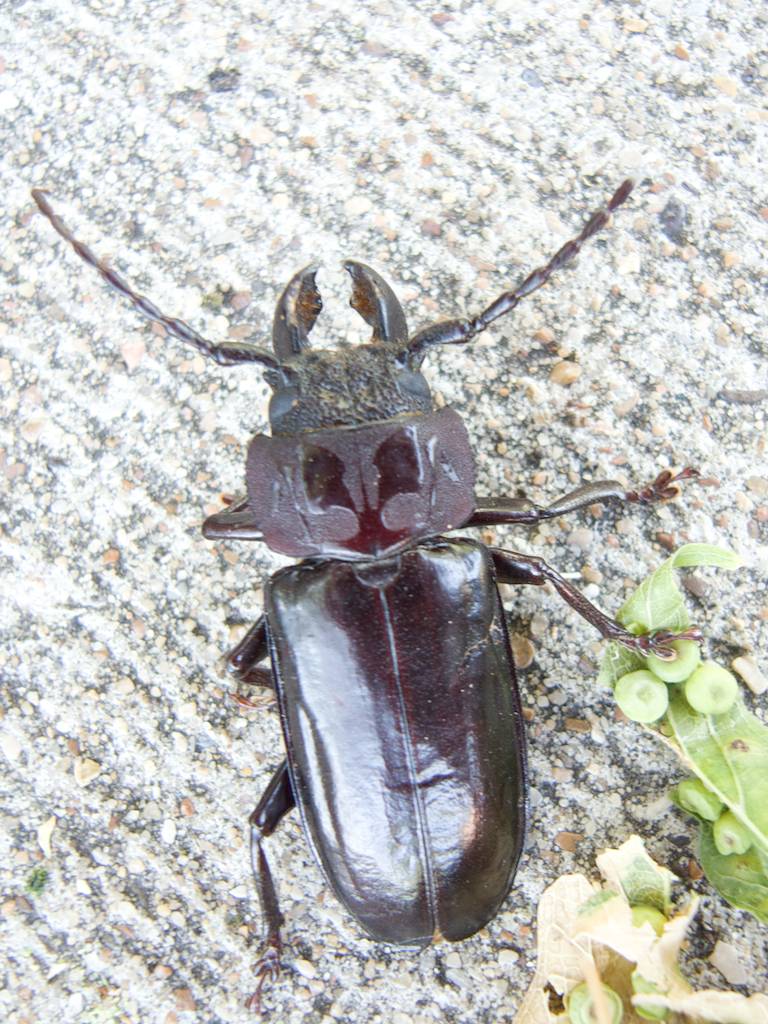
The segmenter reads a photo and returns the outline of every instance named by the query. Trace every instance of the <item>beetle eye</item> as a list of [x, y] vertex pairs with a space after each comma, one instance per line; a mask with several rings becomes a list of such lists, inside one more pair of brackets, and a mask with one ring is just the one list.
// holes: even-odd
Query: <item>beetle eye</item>
[[410, 399], [415, 399], [420, 407], [427, 402], [427, 408], [431, 408], [431, 395], [427, 381], [421, 373], [416, 372], [405, 369], [398, 373], [396, 380], [399, 391], [406, 397]]
[[269, 419], [272, 430], [279, 432], [282, 420], [293, 410], [299, 399], [299, 389], [296, 387], [284, 387], [275, 391], [270, 399], [269, 410]]
[[303, 477], [306, 496], [310, 505], [323, 510], [335, 507], [353, 509], [354, 507], [350, 494], [343, 480], [344, 472], [344, 463], [335, 453], [323, 448], [313, 446], [308, 448], [303, 464]]

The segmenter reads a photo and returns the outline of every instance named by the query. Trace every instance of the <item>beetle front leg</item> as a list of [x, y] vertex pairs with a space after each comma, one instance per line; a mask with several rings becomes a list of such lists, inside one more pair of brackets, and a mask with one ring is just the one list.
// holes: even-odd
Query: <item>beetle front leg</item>
[[248, 495], [237, 498], [223, 510], [213, 514], [205, 519], [202, 526], [202, 533], [207, 539], [216, 540], [227, 540], [231, 539], [263, 542], [263, 535], [255, 521], [252, 512], [248, 507]]
[[491, 552], [499, 583], [522, 585], [528, 584], [540, 586], [550, 582], [564, 600], [597, 629], [604, 638], [618, 643], [626, 648], [644, 656], [652, 653], [663, 659], [674, 660], [678, 655], [670, 645], [673, 641], [683, 639], [701, 641], [701, 633], [695, 627], [677, 634], [667, 631], [657, 631], [642, 635], [634, 635], [618, 622], [601, 611], [545, 561], [537, 557], [495, 548]]
[[675, 497], [679, 493], [676, 484], [684, 480], [697, 478], [700, 474], [695, 468], [687, 467], [675, 475], [669, 470], [662, 471], [650, 485], [637, 490], [627, 490], [617, 481], [597, 481], [582, 486], [546, 506], [538, 506], [526, 498], [492, 498], [481, 497], [476, 499], [476, 508], [465, 526], [526, 525], [532, 525], [582, 509], [594, 504], [607, 504], [613, 501], [628, 503], [650, 504]]
[[255, 966], [258, 985], [246, 1002], [246, 1008], [260, 1013], [262, 990], [268, 979], [274, 981], [280, 973], [282, 945], [280, 930], [283, 921], [271, 872], [263, 847], [263, 841], [272, 834], [284, 816], [294, 807], [296, 802], [291, 785], [286, 759], [275, 772], [257, 806], [249, 817], [251, 862], [265, 924], [264, 951]]

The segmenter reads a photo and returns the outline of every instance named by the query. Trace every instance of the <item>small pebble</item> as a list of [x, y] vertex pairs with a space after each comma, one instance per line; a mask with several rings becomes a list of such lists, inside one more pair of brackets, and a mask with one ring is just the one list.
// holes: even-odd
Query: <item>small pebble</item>
[[89, 758], [76, 758], [74, 765], [74, 776], [76, 781], [79, 786], [84, 787], [94, 780], [100, 773], [102, 769], [99, 763]]
[[750, 975], [741, 962], [738, 951], [732, 944], [719, 940], [709, 958], [710, 962], [717, 968], [730, 985], [747, 985], [751, 980]]
[[574, 718], [566, 718], [565, 725], [568, 730], [581, 733], [587, 733], [591, 731], [591, 726], [589, 722], [585, 720]]
[[177, 827], [175, 822], [171, 819], [166, 819], [163, 823], [161, 830], [161, 837], [163, 842], [169, 845], [175, 842], [177, 834]]
[[564, 360], [556, 364], [552, 369], [550, 373], [550, 381], [564, 387], [569, 386], [579, 379], [582, 374], [582, 369], [580, 365], [568, 360]]
[[734, 79], [724, 76], [714, 76], [712, 80], [717, 89], [725, 95], [732, 97], [736, 96], [739, 90], [738, 84]]
[[191, 991], [187, 988], [175, 990], [173, 994], [177, 1008], [181, 1012], [192, 1012], [196, 1010], [196, 1004]]
[[15, 761], [20, 757], [22, 749], [21, 745], [17, 738], [10, 734], [4, 734], [0, 739], [0, 748], [5, 756], [10, 761]]
[[563, 850], [567, 852], [575, 852], [577, 845], [584, 838], [583, 834], [567, 831], [561, 831], [555, 835], [555, 843]]
[[754, 694], [759, 695], [768, 690], [768, 678], [763, 674], [754, 658], [748, 655], [743, 655], [732, 660], [731, 665], [734, 670], [744, 681], [747, 686]]
[[38, 842], [42, 851], [46, 857], [52, 856], [51, 841], [52, 835], [57, 823], [57, 818], [51, 815], [43, 824], [38, 827], [37, 834]]
[[593, 534], [591, 530], [581, 527], [571, 531], [568, 537], [568, 544], [571, 546], [583, 551], [587, 551], [591, 549], [593, 545]]
[[502, 949], [499, 953], [497, 959], [500, 967], [506, 968], [516, 965], [520, 958], [519, 953], [512, 949]]
[[317, 970], [314, 964], [309, 960], [302, 958], [298, 958], [293, 961], [293, 966], [297, 972], [307, 979], [311, 979], [315, 978], [317, 974]]
[[684, 588], [692, 595], [699, 598], [703, 598], [710, 592], [710, 585], [706, 580], [701, 577], [692, 574], [685, 577], [683, 581]]
[[534, 646], [528, 638], [522, 634], [512, 633], [510, 637], [510, 642], [516, 667], [522, 669], [524, 669], [530, 666], [535, 656], [535, 650]]
[[345, 212], [348, 216], [353, 217], [361, 216], [369, 212], [372, 208], [372, 201], [367, 197], [363, 195], [359, 195], [351, 198], [345, 204]]

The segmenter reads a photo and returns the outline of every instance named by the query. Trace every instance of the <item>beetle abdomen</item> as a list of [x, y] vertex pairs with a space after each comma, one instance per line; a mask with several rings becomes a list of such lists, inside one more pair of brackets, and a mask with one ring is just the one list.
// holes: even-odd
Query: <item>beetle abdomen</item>
[[280, 571], [267, 588], [265, 607], [293, 787], [307, 835], [337, 895], [372, 936], [380, 941], [424, 945], [437, 934], [456, 941], [477, 931], [494, 915], [509, 889], [522, 844], [524, 828], [524, 744], [519, 703], [501, 606], [487, 552], [472, 541], [437, 539], [381, 563], [315, 562]]

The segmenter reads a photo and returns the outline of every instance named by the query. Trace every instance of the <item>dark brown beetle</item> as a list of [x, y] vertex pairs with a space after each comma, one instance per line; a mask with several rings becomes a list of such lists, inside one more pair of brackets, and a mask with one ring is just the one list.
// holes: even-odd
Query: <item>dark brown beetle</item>
[[[263, 842], [294, 805], [300, 812], [305, 835], [335, 892], [372, 938], [421, 948], [439, 937], [460, 941], [493, 918], [510, 889], [524, 840], [526, 797], [525, 741], [513, 662], [497, 583], [551, 585], [605, 637], [635, 651], [672, 656], [668, 631], [637, 637], [600, 611], [542, 559], [443, 535], [453, 530], [501, 524], [532, 524], [610, 500], [649, 503], [674, 496], [674, 483], [697, 474], [662, 472], [649, 487], [628, 492], [616, 481], [591, 482], [543, 508], [521, 498], [476, 497], [474, 460], [462, 418], [452, 409], [435, 409], [420, 365], [432, 345], [468, 343], [573, 258], [632, 192], [629, 180], [552, 259], [474, 318], [443, 321], [409, 336], [403, 311], [391, 288], [375, 271], [356, 261], [344, 264], [353, 281], [351, 304], [372, 329], [371, 343], [336, 351], [311, 350], [309, 336], [322, 307], [313, 268], [302, 270], [291, 280], [276, 306], [272, 352], [245, 342], [211, 343], [182, 321], [165, 316], [73, 236], [38, 189], [32, 197], [60, 235], [145, 316], [223, 366], [257, 362], [273, 390], [269, 413], [272, 434], [255, 436], [247, 453], [247, 495], [205, 521], [203, 532], [208, 538], [259, 541], [302, 562], [276, 573], [266, 584], [264, 613], [229, 656], [229, 667], [242, 682], [273, 686], [279, 705], [287, 753], [250, 818], [252, 860], [266, 925], [265, 951], [257, 967], [258, 985], [248, 1004], [258, 1010], [264, 981], [280, 971], [281, 916]], [[259, 666], [269, 655], [271, 674]]]

